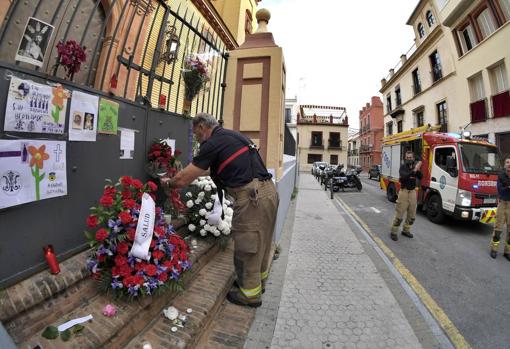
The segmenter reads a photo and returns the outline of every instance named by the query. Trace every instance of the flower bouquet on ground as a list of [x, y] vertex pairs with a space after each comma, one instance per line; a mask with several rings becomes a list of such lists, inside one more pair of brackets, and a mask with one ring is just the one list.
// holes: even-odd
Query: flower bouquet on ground
[[[182, 153], [178, 150], [173, 151], [171, 147], [162, 139], [155, 139], [153, 142], [147, 155], [148, 162], [146, 166], [147, 173], [153, 178], [158, 180], [163, 177], [173, 177], [176, 173], [182, 169], [182, 163], [176, 158]], [[173, 217], [177, 217], [185, 211], [185, 206], [181, 200], [179, 192], [177, 189], [173, 189], [169, 190], [165, 189], [166, 198], [164, 203], [165, 213], [169, 213]]]
[[[143, 209], [141, 205], [142, 198], [145, 192], [153, 197], [158, 186], [150, 180], [145, 184], [128, 176], [124, 176], [115, 184], [108, 180], [98, 207], [92, 207], [87, 222], [88, 227], [94, 230], [85, 233], [91, 247], [92, 251], [87, 261], [87, 266], [93, 277], [99, 280], [102, 291], [111, 292], [117, 297], [126, 297], [130, 299], [141, 296], [156, 294], [169, 289], [177, 291], [182, 290], [181, 279], [182, 273], [191, 267], [188, 255], [189, 248], [183, 239], [175, 233], [172, 227], [164, 224], [161, 208], [155, 207], [154, 225], [152, 237], [147, 243], [148, 253], [146, 259], [137, 258], [132, 254], [133, 245], [137, 243], [139, 238], [136, 234], [140, 213]], [[140, 225], [146, 223], [140, 219]]]
[[183, 80], [185, 84], [185, 96], [186, 100], [191, 101], [201, 90], [205, 88], [207, 82], [209, 82], [211, 73], [210, 70], [210, 62], [202, 58], [197, 54], [189, 54], [185, 57], [182, 72]]
[[[188, 229], [191, 233], [197, 234], [203, 237], [212, 235], [220, 240], [220, 247], [225, 248], [230, 238], [231, 227], [232, 223], [233, 211], [231, 207], [231, 202], [225, 198], [223, 200], [223, 207], [220, 206], [218, 201], [215, 208], [215, 203], [217, 200], [218, 190], [211, 178], [208, 176], [206, 177], [200, 177], [191, 183], [189, 191], [185, 194], [186, 200], [186, 206], [188, 209], [187, 216], [189, 220]], [[221, 219], [221, 209], [223, 209], [224, 217]]]

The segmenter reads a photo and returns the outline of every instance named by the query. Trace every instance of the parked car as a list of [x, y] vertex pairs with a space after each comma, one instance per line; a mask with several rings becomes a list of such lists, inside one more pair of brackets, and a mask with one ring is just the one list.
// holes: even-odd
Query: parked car
[[369, 171], [369, 179], [375, 178], [378, 180], [380, 180], [381, 170], [381, 165], [374, 165]]
[[325, 169], [325, 168], [328, 164], [325, 162], [314, 162], [312, 166], [312, 170], [311, 171], [312, 175], [316, 176], [317, 177], [319, 175], [320, 171]]

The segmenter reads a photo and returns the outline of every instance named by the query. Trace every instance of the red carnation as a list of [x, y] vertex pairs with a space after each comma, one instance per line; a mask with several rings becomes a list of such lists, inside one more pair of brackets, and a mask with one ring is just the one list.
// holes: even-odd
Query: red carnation
[[150, 188], [152, 192], [157, 191], [158, 187], [153, 181], [149, 181], [148, 180], [147, 184]]
[[100, 198], [99, 202], [102, 206], [107, 207], [111, 207], [113, 203], [113, 198], [110, 196], [104, 195]]
[[152, 155], [156, 157], [159, 157], [161, 154], [162, 153], [158, 150], [156, 150], [152, 152]]
[[100, 241], [104, 241], [108, 236], [108, 231], [106, 229], [102, 228], [97, 231], [95, 236], [96, 240]]
[[168, 280], [168, 276], [167, 273], [163, 273], [165, 272], [161, 273], [158, 277], [158, 280], [162, 282], [166, 282]]
[[111, 186], [106, 186], [108, 187], [105, 187], [103, 194], [106, 196], [114, 196], [116, 194], [116, 190], [115, 188]]
[[99, 255], [97, 259], [99, 263], [101, 263], [105, 261], [106, 257], [106, 255]]
[[125, 277], [130, 276], [133, 271], [133, 269], [127, 264], [126, 264], [119, 267], [119, 272], [122, 277]]
[[176, 151], [175, 149], [175, 156], [178, 157], [182, 152], [181, 151], [177, 149]]
[[120, 273], [120, 268], [117, 266], [113, 266], [112, 269], [112, 276], [114, 277], [122, 275]]
[[154, 248], [156, 245], [155, 241], [153, 239], [152, 241], [151, 239], [150, 248]]
[[171, 269], [173, 265], [171, 261], [168, 260], [162, 263], [163, 267], [165, 267], [169, 269]]
[[145, 280], [143, 276], [139, 275], [135, 275], [133, 278], [135, 286], [136, 284], [142, 286], [144, 284]]
[[144, 269], [147, 264], [148, 263], [142, 262], [140, 263], [135, 263], [135, 267], [134, 267], [136, 271], [139, 271]]
[[117, 249], [118, 253], [122, 254], [126, 254], [128, 252], [129, 248], [128, 244], [124, 242], [120, 242], [117, 247]]
[[115, 258], [115, 265], [119, 266], [126, 265], [127, 265], [128, 261], [126, 257], [119, 255], [118, 254]]
[[118, 215], [122, 223], [122, 224], [126, 225], [132, 222], [132, 218], [131, 214], [127, 211], [123, 211], [118, 214], [120, 215]]
[[89, 215], [87, 219], [87, 226], [91, 228], [95, 228], [98, 224], [98, 218], [94, 215]]
[[126, 287], [130, 287], [130, 286], [134, 285], [134, 277], [132, 276], [128, 276], [124, 277], [123, 281], [123, 285]]
[[136, 201], [132, 199], [128, 198], [129, 199], [124, 199], [122, 202], [122, 206], [125, 208], [130, 209], [134, 208], [136, 204]]
[[164, 235], [164, 230], [163, 228], [158, 226], [154, 228], [154, 233], [159, 237]]
[[153, 260], [154, 259], [158, 259], [156, 260], [162, 259], [165, 255], [161, 250], [157, 250], [152, 253]]
[[143, 183], [139, 180], [137, 179], [133, 179], [135, 180], [132, 180], [131, 184], [134, 188], [139, 189], [141, 189], [143, 187]]
[[157, 267], [156, 266], [152, 264], [147, 264], [144, 269], [145, 273], [149, 276], [153, 276], [155, 275], [157, 271]]
[[129, 176], [125, 176], [121, 177], [120, 181], [123, 186], [130, 186], [132, 183], [132, 178]]
[[128, 189], [126, 189], [122, 191], [121, 195], [123, 200], [131, 199], [132, 197], [131, 191]]
[[128, 229], [127, 234], [128, 239], [132, 241], [134, 241], [134, 240], [136, 233], [135, 229]]

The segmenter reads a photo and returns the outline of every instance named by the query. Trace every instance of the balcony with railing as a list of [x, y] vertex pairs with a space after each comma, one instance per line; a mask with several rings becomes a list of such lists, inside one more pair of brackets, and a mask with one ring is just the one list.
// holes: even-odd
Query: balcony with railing
[[332, 139], [334, 140], [329, 140], [328, 145], [328, 149], [335, 150], [342, 150], [342, 142], [339, 140]]
[[495, 118], [500, 117], [510, 116], [510, 92], [507, 90], [491, 97], [492, 101], [493, 109], [493, 114]]
[[373, 145], [361, 145], [359, 151], [361, 153], [365, 153], [372, 152], [374, 149]]
[[331, 124], [338, 125], [347, 125], [348, 122], [346, 117], [335, 116], [313, 115], [302, 115], [298, 117], [297, 124], [299, 125], [308, 124], [331, 125]]
[[310, 149], [324, 149], [324, 144], [323, 139], [319, 139], [313, 138], [312, 139], [310, 143]]
[[483, 122], [487, 120], [487, 99], [482, 99], [471, 103], [470, 105], [471, 117], [471, 121], [472, 123]]

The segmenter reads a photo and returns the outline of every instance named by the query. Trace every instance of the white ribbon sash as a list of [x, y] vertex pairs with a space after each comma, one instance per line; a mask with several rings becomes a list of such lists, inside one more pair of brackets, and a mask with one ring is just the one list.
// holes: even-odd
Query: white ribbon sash
[[149, 250], [154, 228], [155, 218], [155, 203], [150, 194], [144, 193], [142, 197], [142, 201], [140, 213], [137, 224], [135, 238], [130, 253], [134, 257], [146, 260], [150, 260], [150, 256]]
[[222, 208], [222, 206], [218, 197], [218, 195], [217, 194], [214, 203], [213, 209], [209, 215], [208, 216], [207, 220], [209, 225], [215, 225], [215, 226], [219, 224], [221, 220]]

